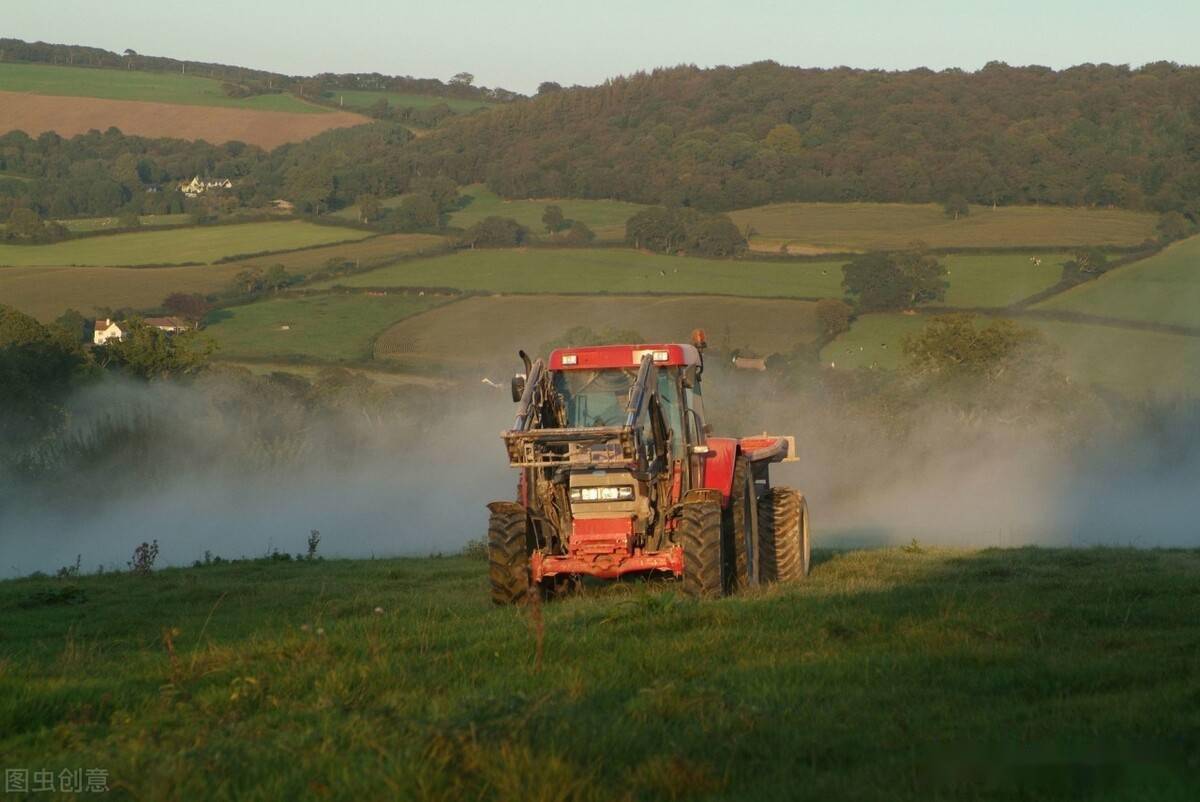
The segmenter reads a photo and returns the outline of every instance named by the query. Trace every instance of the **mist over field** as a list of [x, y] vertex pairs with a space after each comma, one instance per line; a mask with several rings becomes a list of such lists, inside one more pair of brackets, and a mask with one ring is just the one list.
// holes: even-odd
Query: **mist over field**
[[[182, 565], [210, 554], [227, 558], [303, 552], [310, 529], [320, 530], [322, 555], [356, 557], [452, 553], [485, 533], [487, 501], [513, 497], [516, 475], [507, 465], [498, 433], [510, 424], [513, 408], [506, 391], [482, 386], [450, 400], [370, 407], [347, 403], [335, 417], [296, 417], [240, 382], [222, 378], [192, 386], [106, 381], [75, 396], [63, 447], [86, 456], [69, 475], [28, 483], [9, 477], [0, 493], [0, 572], [9, 577], [71, 565], [79, 555], [83, 571], [124, 567], [137, 543], [158, 539], [161, 565]], [[1076, 545], [1195, 546], [1200, 510], [1200, 411], [1185, 403], [1151, 407], [1119, 423], [1085, 428], [1084, 436], [1067, 436], [1047, 425], [975, 421], [934, 409], [914, 411], [900, 432], [871, 416], [779, 392], [761, 396], [745, 373], [711, 369], [708, 413], [719, 434], [751, 434], [764, 430], [797, 436], [800, 462], [775, 467], [773, 478], [805, 491], [811, 506], [816, 548], [909, 543], [973, 546]]]

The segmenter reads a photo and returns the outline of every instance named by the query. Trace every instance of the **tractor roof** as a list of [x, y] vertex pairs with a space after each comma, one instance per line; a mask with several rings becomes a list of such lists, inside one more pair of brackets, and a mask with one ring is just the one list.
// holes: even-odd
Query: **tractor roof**
[[661, 366], [682, 366], [700, 364], [700, 354], [694, 346], [686, 344], [637, 344], [626, 345], [586, 346], [554, 349], [549, 356], [548, 367], [552, 370], [588, 370], [637, 367], [646, 353], [652, 353], [655, 364]]

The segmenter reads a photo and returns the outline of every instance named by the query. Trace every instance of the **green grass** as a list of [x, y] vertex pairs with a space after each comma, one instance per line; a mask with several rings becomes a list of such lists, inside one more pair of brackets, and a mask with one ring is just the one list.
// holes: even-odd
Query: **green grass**
[[331, 362], [340, 361], [355, 362], [369, 360], [372, 356], [374, 339], [391, 324], [442, 303], [445, 299], [401, 295], [371, 296], [362, 293], [350, 295], [333, 294], [271, 300], [220, 310], [215, 313], [205, 332], [218, 346], [218, 358], [298, 358]]
[[1096, 279], [1042, 302], [1038, 308], [1069, 311], [1135, 321], [1143, 321], [1200, 327], [1200, 235], [1174, 244], [1152, 257], [1112, 271]]
[[[1018, 324], [1039, 329], [1048, 341], [1060, 349], [1060, 367], [1073, 380], [1102, 387], [1134, 397], [1162, 394], [1200, 395], [1200, 338], [1087, 324], [1051, 322], [1017, 317]], [[839, 370], [871, 367], [894, 369], [903, 364], [902, 342], [905, 335], [918, 331], [930, 318], [920, 315], [875, 314], [863, 316], [852, 324], [851, 329], [821, 350], [821, 359], [826, 364], [834, 363]]]
[[[706, 604], [682, 599], [673, 585], [628, 583], [542, 606], [542, 631], [524, 609], [494, 609], [487, 601], [486, 563], [466, 558], [244, 563], [70, 580], [30, 579], [0, 583], [4, 649], [0, 667], [0, 749], [7, 767], [105, 769], [113, 799], [279, 800], [328, 796], [333, 799], [634, 800], [688, 799], [821, 800], [1059, 799], [1180, 801], [1195, 799], [1200, 707], [1195, 683], [1200, 555], [1195, 550], [883, 550], [822, 555], [807, 581]], [[541, 670], [535, 660], [538, 631], [544, 632]]]
[[342, 103], [347, 110], [362, 110], [376, 103], [381, 97], [386, 99], [392, 108], [414, 108], [421, 109], [443, 104], [448, 106], [457, 113], [464, 113], [496, 105], [486, 101], [438, 96], [362, 90], [336, 90], [331, 90], [332, 100]]
[[1030, 261], [1031, 254], [955, 254], [939, 257], [947, 267], [949, 286], [944, 304], [957, 307], [999, 307], [1008, 306], [1053, 286], [1061, 278], [1061, 263], [1068, 257], [1063, 253], [1047, 252], [1038, 255], [1042, 260], [1042, 265], [1037, 265]]
[[293, 274], [308, 274], [323, 267], [329, 260], [350, 261], [363, 265], [385, 263], [412, 253], [437, 249], [445, 242], [442, 238], [430, 235], [397, 234], [377, 236], [355, 241], [203, 266], [122, 268], [105, 266], [97, 267], [44, 266], [0, 268], [0, 302], [49, 322], [70, 306], [89, 316], [100, 307], [144, 309], [156, 309], [166, 296], [175, 292], [208, 294], [229, 288], [238, 272], [252, 267], [265, 268], [278, 263]]
[[705, 328], [714, 347], [726, 352], [738, 348], [763, 355], [792, 352], [813, 342], [820, 334], [813, 303], [793, 300], [699, 296], [604, 296], [493, 295], [467, 298], [396, 323], [376, 340], [375, 357], [405, 370], [442, 375], [456, 373], [478, 385], [480, 376], [505, 377], [517, 366], [517, 349], [543, 354], [542, 345], [560, 338], [569, 329], [583, 325], [598, 332], [608, 329], [632, 331], [647, 342], [686, 342], [694, 328]]
[[989, 248], [1020, 246], [1134, 245], [1156, 236], [1156, 214], [1107, 209], [1042, 207], [972, 207], [970, 215], [958, 220], [949, 219], [936, 204], [810, 203], [771, 204], [730, 213], [739, 226], [751, 225], [758, 233], [751, 241], [752, 247], [776, 252], [783, 243], [791, 243], [796, 250], [810, 245], [819, 248], [865, 250], [904, 248], [917, 239], [933, 247]]
[[598, 238], [606, 240], [624, 240], [626, 220], [645, 207], [638, 204], [612, 200], [541, 199], [523, 200], [506, 200], [496, 195], [483, 184], [464, 187], [461, 193], [472, 198], [471, 202], [462, 210], [451, 215], [451, 225], [465, 228], [490, 216], [509, 217], [528, 227], [537, 234], [546, 234], [541, 218], [547, 205], [559, 205], [566, 218], [583, 222], [595, 232]]
[[327, 109], [303, 101], [289, 94], [270, 94], [241, 99], [227, 97], [221, 89], [221, 81], [193, 75], [125, 70], [85, 68], [23, 63], [0, 63], [0, 91], [21, 92], [32, 94], [156, 102], [187, 105], [216, 106], [254, 110], [308, 113], [327, 113]]
[[[524, 293], [699, 293], [771, 298], [778, 297], [811, 298], [842, 297], [842, 260], [813, 262], [776, 262], [721, 260], [655, 255], [628, 249], [534, 249], [466, 250], [433, 259], [409, 261], [332, 282], [354, 287], [437, 286], [476, 291]], [[1039, 268], [1032, 265], [1026, 255], [1003, 254], [958, 254], [942, 257], [950, 272], [946, 304], [962, 306], [1006, 306], [1054, 284], [1061, 274], [1056, 260], [1048, 254]]]
[[841, 295], [841, 263], [762, 263], [653, 255], [628, 249], [533, 249], [467, 249], [442, 257], [405, 262], [335, 281], [351, 287], [434, 286], [493, 292], [534, 293], [712, 293], [768, 297], [824, 297]]
[[369, 236], [371, 232], [313, 224], [302, 221], [283, 221], [217, 226], [197, 227], [164, 231], [135, 232], [65, 241], [47, 245], [0, 245], [0, 265], [19, 266], [182, 264], [187, 263], [206, 263], [241, 254], [292, 250], [341, 241], [359, 240]]

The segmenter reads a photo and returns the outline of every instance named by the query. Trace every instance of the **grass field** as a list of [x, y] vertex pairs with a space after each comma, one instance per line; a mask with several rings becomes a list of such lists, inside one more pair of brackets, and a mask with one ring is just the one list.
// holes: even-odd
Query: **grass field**
[[682, 598], [671, 583], [625, 583], [543, 606], [540, 628], [524, 609], [493, 609], [487, 601], [486, 563], [469, 558], [249, 562], [163, 571], [148, 577], [115, 574], [71, 580], [29, 579], [0, 582], [4, 653], [0, 666], [0, 747], [7, 767], [104, 769], [112, 799], [278, 800], [316, 797], [532, 800], [791, 799], [1192, 800], [1198, 792], [1196, 658], [1200, 552], [1107, 549], [881, 550], [819, 554], [811, 576], [800, 583], [704, 604]]
[[575, 326], [633, 331], [647, 341], [686, 342], [694, 327], [706, 328], [712, 345], [727, 352], [738, 347], [765, 355], [792, 350], [817, 338], [818, 330], [812, 303], [801, 301], [693, 296], [673, 297], [488, 296], [463, 299], [394, 325], [376, 341], [376, 358], [419, 372], [464, 372], [477, 382], [479, 372], [501, 379], [518, 367], [517, 350], [537, 351]]
[[227, 97], [222, 90], [220, 81], [200, 76], [172, 73], [74, 67], [26, 63], [0, 63], [0, 91], [27, 93], [41, 95], [81, 97], [234, 108], [251, 110], [317, 114], [329, 113], [328, 109], [305, 102], [289, 94], [270, 94], [241, 99]]
[[[1061, 352], [1061, 367], [1072, 380], [1096, 385], [1136, 397], [1158, 394], [1200, 395], [1200, 338], [1087, 324], [1051, 322], [1017, 318], [1018, 325], [1038, 328]], [[927, 321], [928, 317], [883, 314], [865, 316], [854, 322], [851, 329], [822, 350], [821, 361], [839, 368], [875, 367], [893, 369], [901, 365], [903, 360], [901, 344], [905, 335], [919, 330]]]
[[358, 240], [370, 236], [370, 232], [313, 224], [302, 221], [282, 221], [218, 226], [195, 227], [171, 231], [134, 232], [34, 246], [0, 244], [0, 266], [43, 266], [82, 265], [86, 266], [208, 263], [241, 254], [292, 250], [336, 242]]
[[806, 247], [865, 250], [905, 248], [916, 239], [936, 248], [978, 248], [1024, 246], [1133, 245], [1155, 237], [1157, 218], [1155, 214], [1105, 209], [1040, 207], [973, 207], [969, 216], [955, 220], [946, 217], [940, 206], [932, 204], [814, 203], [774, 204], [730, 213], [740, 228], [750, 224], [757, 232], [750, 244], [776, 252], [782, 243], [792, 243], [797, 252]]
[[414, 108], [421, 109], [443, 104], [460, 114], [495, 105], [486, 101], [438, 96], [375, 91], [344, 90], [336, 89], [331, 91], [334, 102], [340, 102], [345, 108], [357, 110], [365, 109], [377, 102], [380, 97], [385, 98], [391, 108]]
[[[761, 297], [817, 298], [842, 296], [842, 261], [800, 262], [757, 262], [665, 256], [625, 249], [536, 249], [466, 250], [433, 259], [410, 261], [331, 282], [355, 287], [437, 286], [476, 291], [528, 293], [584, 293], [689, 292]], [[1006, 306], [1055, 284], [1060, 277], [1059, 255], [1047, 252], [1041, 266], [1034, 266], [1024, 254], [958, 254], [942, 257], [950, 273], [946, 304], [958, 306]]]
[[393, 323], [442, 303], [446, 299], [428, 295], [420, 297], [396, 294], [375, 297], [360, 293], [351, 295], [332, 294], [270, 300], [219, 310], [212, 315], [204, 334], [217, 344], [219, 358], [302, 358], [328, 362], [369, 360], [372, 356], [374, 339]]
[[1121, 319], [1200, 327], [1200, 235], [1174, 244], [1152, 257], [1117, 269], [1040, 303], [1037, 308], [1071, 311]]
[[435, 250], [445, 243], [437, 236], [413, 234], [394, 234], [339, 244], [228, 262], [217, 265], [156, 268], [72, 267], [61, 266], [0, 268], [0, 301], [43, 320], [51, 320], [70, 306], [89, 316], [99, 307], [144, 309], [156, 307], [171, 292], [182, 292], [207, 294], [225, 289], [239, 272], [250, 267], [264, 268], [279, 263], [292, 273], [307, 273], [321, 268], [331, 259], [354, 261], [364, 264], [381, 262], [416, 252]]
[[464, 187], [461, 193], [473, 199], [463, 210], [451, 215], [451, 224], [465, 228], [490, 216], [509, 217], [528, 227], [536, 234], [545, 235], [545, 229], [541, 219], [547, 205], [559, 205], [566, 218], [581, 221], [590, 227], [600, 240], [623, 240], [625, 236], [625, 224], [627, 219], [645, 207], [636, 204], [612, 200], [541, 199], [523, 200], [505, 200], [481, 184]]

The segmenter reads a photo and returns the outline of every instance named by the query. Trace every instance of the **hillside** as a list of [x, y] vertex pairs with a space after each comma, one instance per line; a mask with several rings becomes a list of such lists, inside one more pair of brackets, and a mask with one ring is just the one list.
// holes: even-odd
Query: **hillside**
[[916, 70], [907, 72], [801, 69], [765, 62], [733, 68], [675, 67], [611, 80], [601, 86], [556, 92], [453, 122], [437, 135], [413, 144], [414, 162], [426, 170], [443, 170], [461, 183], [484, 181], [505, 197], [554, 197], [613, 198], [642, 203], [684, 203], [708, 209], [734, 209], [785, 201], [942, 201], [956, 194], [978, 204], [1110, 205], [1196, 211], [1200, 164], [1200, 106], [1180, 99], [1200, 95], [1200, 69], [1160, 63], [1133, 70], [1121, 66], [1087, 65], [1059, 71], [992, 64], [977, 72]]
[[49, 130], [66, 137], [114, 127], [128, 134], [149, 137], [171, 137], [220, 143], [238, 141], [271, 149], [287, 142], [298, 142], [327, 130], [363, 124], [370, 120], [359, 114], [316, 106], [290, 94], [274, 93], [241, 98], [227, 96], [218, 80], [181, 74], [80, 68], [34, 64], [0, 63], [0, 132], [19, 130], [35, 137]]
[[[918, 547], [818, 554], [811, 577], [793, 585], [708, 603], [687, 601], [668, 583], [625, 583], [528, 610], [489, 607], [485, 561], [465, 558], [286, 561], [268, 559], [167, 570], [145, 577], [119, 574], [0, 582], [6, 649], [0, 677], [0, 750], [12, 766], [87, 766], [104, 768], [113, 799], [466, 799], [530, 800], [793, 799], [1194, 799], [1196, 587], [1200, 564], [1196, 551], [1093, 549], [928, 550]], [[454, 532], [446, 546], [455, 549], [470, 533]]]

